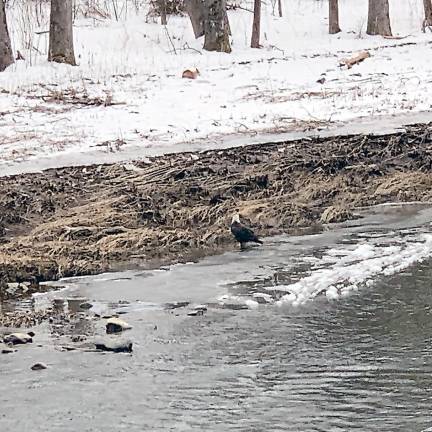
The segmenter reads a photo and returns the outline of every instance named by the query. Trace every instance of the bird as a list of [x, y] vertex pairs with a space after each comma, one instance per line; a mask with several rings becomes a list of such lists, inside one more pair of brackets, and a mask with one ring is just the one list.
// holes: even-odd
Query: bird
[[252, 242], [260, 244], [264, 244], [263, 243], [252, 230], [240, 222], [240, 216], [238, 212], [233, 215], [231, 224], [230, 228], [231, 232], [234, 237], [240, 244], [241, 251], [245, 249], [246, 243]]

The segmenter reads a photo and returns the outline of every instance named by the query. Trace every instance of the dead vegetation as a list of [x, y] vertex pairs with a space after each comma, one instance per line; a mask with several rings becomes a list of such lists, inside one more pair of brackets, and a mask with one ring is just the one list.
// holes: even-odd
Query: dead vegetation
[[[99, 96], [89, 96], [85, 90], [79, 91], [73, 88], [61, 89], [63, 90], [48, 89], [47, 95], [33, 96], [41, 99], [46, 103], [51, 103], [82, 106], [101, 106], [124, 105], [124, 102], [114, 102], [111, 94], [107, 93], [103, 97]], [[27, 97], [31, 98], [33, 97], [29, 96]]]
[[236, 247], [227, 230], [231, 214], [237, 207], [243, 216], [263, 236], [296, 230], [300, 227], [317, 227], [320, 223], [338, 222], [352, 217], [355, 206], [376, 204], [387, 201], [428, 200], [432, 199], [432, 125], [411, 126], [406, 132], [382, 137], [366, 136], [308, 139], [280, 144], [270, 144], [231, 149], [169, 155], [131, 163], [57, 169], [35, 174], [0, 178], [0, 283], [29, 281], [35, 284], [42, 280], [142, 265], [178, 262]]
[[[288, 89], [278, 89], [277, 91], [271, 90], [267, 90], [253, 91], [241, 98], [241, 100], [252, 101], [252, 100], [263, 101], [266, 103], [284, 103], [290, 101], [296, 101], [306, 99], [329, 99], [339, 95], [344, 92], [341, 90], [333, 91], [329, 90], [323, 91], [309, 91], [303, 92], [291, 91]], [[343, 91], [350, 91], [356, 88], [350, 88]]]

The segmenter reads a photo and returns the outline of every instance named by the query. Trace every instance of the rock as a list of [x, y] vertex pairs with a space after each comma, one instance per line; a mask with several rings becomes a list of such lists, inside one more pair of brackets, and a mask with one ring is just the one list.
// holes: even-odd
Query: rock
[[84, 302], [79, 305], [79, 308], [83, 310], [88, 310], [92, 308], [93, 306], [92, 304], [88, 302]]
[[166, 303], [164, 306], [165, 309], [172, 310], [185, 307], [189, 305], [189, 302], [187, 301], [182, 301], [178, 302]]
[[13, 333], [8, 335], [4, 337], [4, 343], [13, 345], [22, 344], [32, 343], [33, 341], [32, 337], [34, 336], [34, 335], [33, 331], [28, 333]]
[[195, 310], [190, 312], [186, 315], [191, 316], [200, 316], [204, 315], [204, 311], [202, 310]]
[[74, 351], [78, 349], [79, 349], [79, 347], [67, 345], [64, 345], [59, 348], [63, 351]]
[[47, 369], [47, 365], [43, 363], [35, 363], [32, 367], [31, 365], [31, 370], [35, 370], [34, 371]]
[[16, 349], [14, 349], [6, 345], [2, 344], [0, 344], [0, 350], [1, 354], [7, 354], [16, 352]]
[[197, 305], [195, 306], [194, 306], [193, 310], [186, 315], [190, 316], [202, 316], [207, 310], [207, 306], [203, 305]]
[[123, 331], [128, 330], [132, 328], [129, 324], [122, 320], [118, 318], [114, 317], [107, 319], [106, 328], [106, 332], [109, 334], [115, 333], [119, 333]]
[[97, 350], [119, 353], [124, 352], [128, 353], [132, 352], [133, 343], [129, 340], [124, 340], [126, 341], [106, 341], [95, 343], [95, 346]]

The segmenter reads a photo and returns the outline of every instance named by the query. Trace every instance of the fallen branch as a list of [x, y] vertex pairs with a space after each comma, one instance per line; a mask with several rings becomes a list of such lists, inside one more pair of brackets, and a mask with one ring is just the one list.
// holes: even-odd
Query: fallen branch
[[345, 66], [349, 69], [350, 69], [355, 65], [360, 63], [364, 61], [365, 59], [370, 57], [370, 53], [367, 51], [361, 51], [356, 55], [352, 57], [347, 59], [347, 58], [342, 59], [338, 62], [340, 67]]

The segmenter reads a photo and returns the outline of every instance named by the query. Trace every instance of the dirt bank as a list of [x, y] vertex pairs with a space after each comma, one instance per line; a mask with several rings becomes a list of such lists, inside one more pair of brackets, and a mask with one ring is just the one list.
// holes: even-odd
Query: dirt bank
[[432, 124], [410, 126], [406, 132], [380, 137], [363, 135], [325, 139], [307, 139], [281, 144], [271, 144], [199, 153], [174, 154], [132, 163], [48, 170], [42, 173], [0, 178], [0, 280], [3, 296], [11, 296], [5, 291], [6, 283], [28, 281], [32, 283], [31, 291], [39, 281], [67, 276], [88, 274], [127, 267], [144, 266], [185, 261], [195, 257], [236, 248], [228, 229], [231, 214], [237, 207], [245, 219], [263, 236], [292, 231], [300, 227], [318, 226], [324, 222], [339, 221], [350, 217], [355, 207], [391, 201], [432, 200]]

